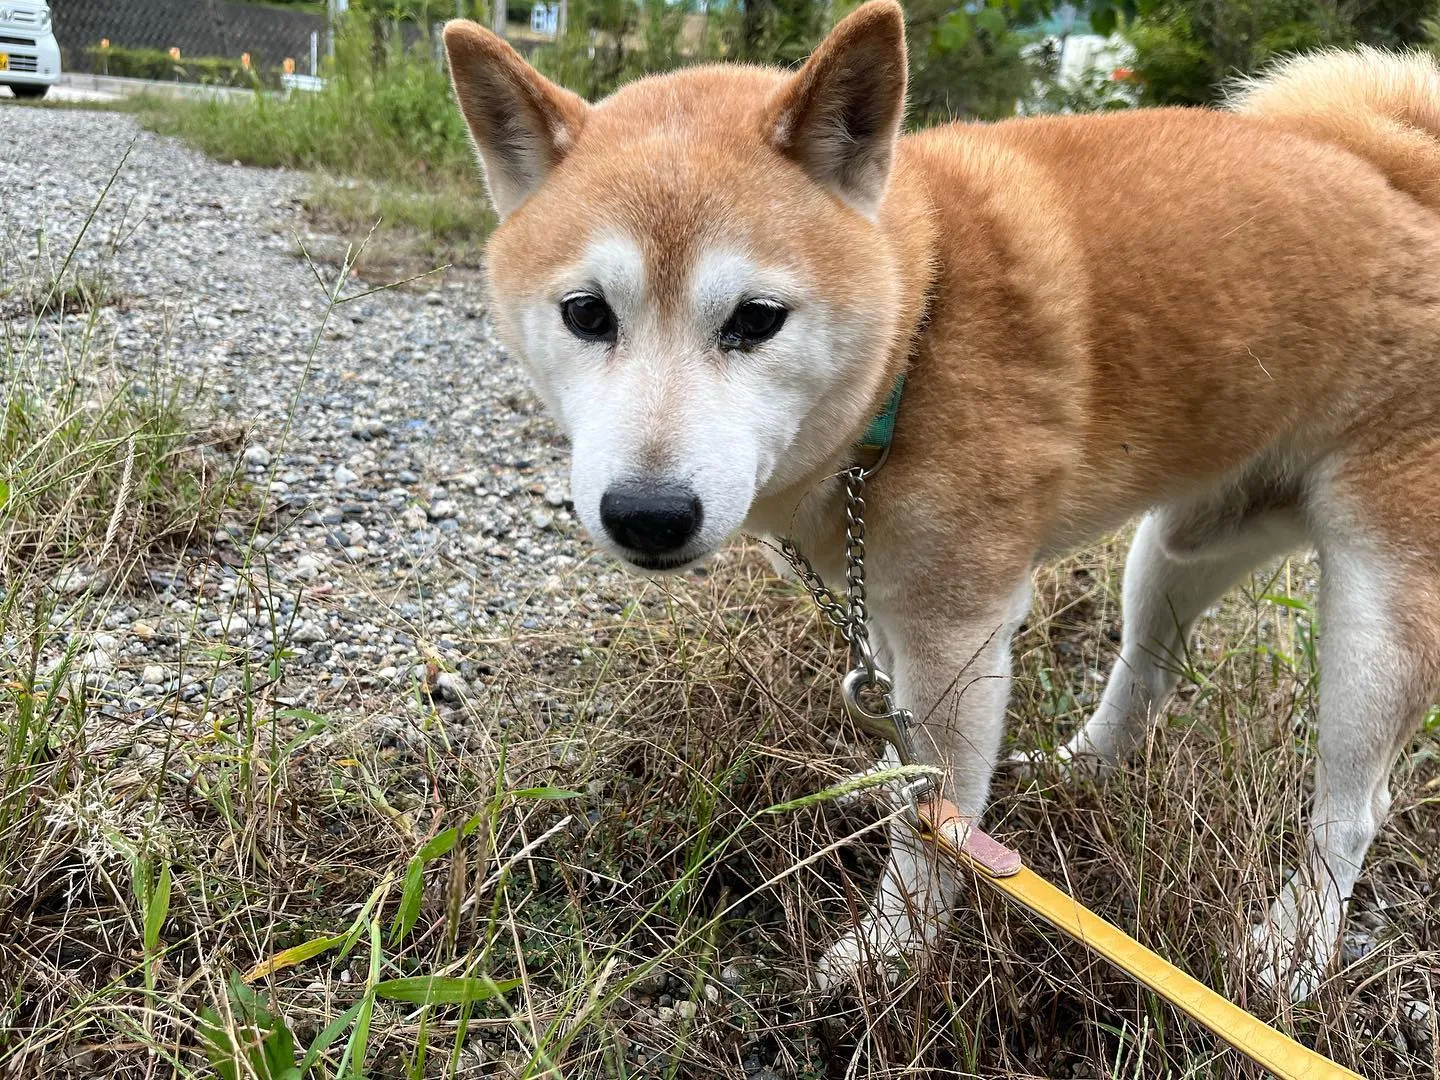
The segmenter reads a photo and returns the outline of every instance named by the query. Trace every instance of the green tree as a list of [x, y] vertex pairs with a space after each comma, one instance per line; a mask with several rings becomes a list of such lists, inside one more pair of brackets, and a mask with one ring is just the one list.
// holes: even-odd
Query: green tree
[[1143, 0], [1124, 32], [1135, 51], [1134, 76], [1145, 104], [1210, 105], [1223, 96], [1228, 79], [1256, 72], [1278, 57], [1326, 46], [1347, 47], [1362, 43], [1391, 48], [1426, 42], [1426, 24], [1436, 13], [1436, 0]]
[[833, 16], [837, 18], [855, 5], [851, 4], [832, 14], [832, 5], [814, 0], [736, 0], [731, 4], [719, 3], [714, 6], [726, 21], [721, 33], [725, 54], [733, 59], [755, 63], [789, 65], [803, 60], [828, 29]]
[[905, 5], [911, 65], [910, 96], [910, 123], [919, 126], [960, 118], [991, 119], [1014, 115], [1018, 105], [1033, 100], [1049, 76], [1040, 51], [1026, 47], [1039, 43], [1039, 33], [1028, 29], [1050, 10], [1050, 4], [1015, 0], [962, 6], [940, 0], [919, 0]]

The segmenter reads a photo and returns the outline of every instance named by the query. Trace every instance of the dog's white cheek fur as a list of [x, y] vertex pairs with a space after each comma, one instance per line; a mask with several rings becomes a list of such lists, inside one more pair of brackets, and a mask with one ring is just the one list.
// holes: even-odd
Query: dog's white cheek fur
[[599, 522], [599, 502], [605, 490], [619, 479], [650, 477], [685, 482], [701, 498], [704, 524], [694, 543], [696, 556], [713, 551], [743, 526], [757, 492], [772, 482], [795, 443], [802, 426], [841, 378], [839, 353], [824, 330], [814, 330], [804, 312], [795, 312], [774, 340], [754, 350], [717, 357], [713, 350], [660, 351], [650, 356], [631, 355], [611, 365], [589, 363], [577, 356], [568, 375], [546, 377], [573, 444], [572, 496], [581, 520], [601, 544], [612, 549]]

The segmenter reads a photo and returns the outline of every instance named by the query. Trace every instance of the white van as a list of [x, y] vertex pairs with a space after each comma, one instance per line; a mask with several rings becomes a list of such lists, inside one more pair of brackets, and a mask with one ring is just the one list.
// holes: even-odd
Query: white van
[[52, 30], [51, 13], [45, 0], [0, 0], [0, 86], [8, 86], [18, 98], [41, 98], [60, 76], [60, 51]]

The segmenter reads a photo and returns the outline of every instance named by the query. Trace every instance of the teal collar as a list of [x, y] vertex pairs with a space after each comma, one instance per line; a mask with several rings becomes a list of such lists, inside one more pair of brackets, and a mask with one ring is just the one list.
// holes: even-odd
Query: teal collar
[[856, 446], [857, 453], [876, 457], [876, 462], [867, 471], [875, 471], [888, 455], [893, 438], [898, 410], [905, 382], [905, 375], [902, 371], [896, 378], [889, 396], [882, 410], [874, 416]]

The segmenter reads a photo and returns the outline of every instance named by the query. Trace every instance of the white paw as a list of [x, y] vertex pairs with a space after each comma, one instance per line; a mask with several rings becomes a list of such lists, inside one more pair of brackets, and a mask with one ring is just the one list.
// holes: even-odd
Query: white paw
[[859, 931], [853, 930], [848, 932], [826, 949], [818, 963], [814, 975], [815, 986], [822, 992], [834, 993], [860, 981], [868, 954], [864, 948]]
[[1252, 965], [1260, 984], [1274, 992], [1288, 992], [1290, 1000], [1298, 1002], [1312, 997], [1324, 980], [1326, 971], [1335, 952], [1340, 928], [1340, 905], [1337, 898], [1331, 903], [1323, 902], [1317, 892], [1292, 875], [1262, 922], [1251, 928], [1250, 936]]
[[1050, 752], [1038, 750], [1014, 752], [1000, 764], [1007, 767], [1028, 778], [1035, 778], [1046, 766], [1057, 767], [1072, 778], [1104, 779], [1114, 774], [1118, 769], [1117, 763], [1094, 752], [1075, 747], [1079, 740], [1079, 736]]
[[814, 983], [823, 992], [834, 992], [859, 982], [869, 972], [882, 970], [889, 985], [896, 986], [909, 964], [935, 943], [940, 929], [938, 920], [926, 931], [917, 930], [907, 916], [892, 920], [868, 916], [858, 925], [846, 933], [827, 949], [817, 964]]

